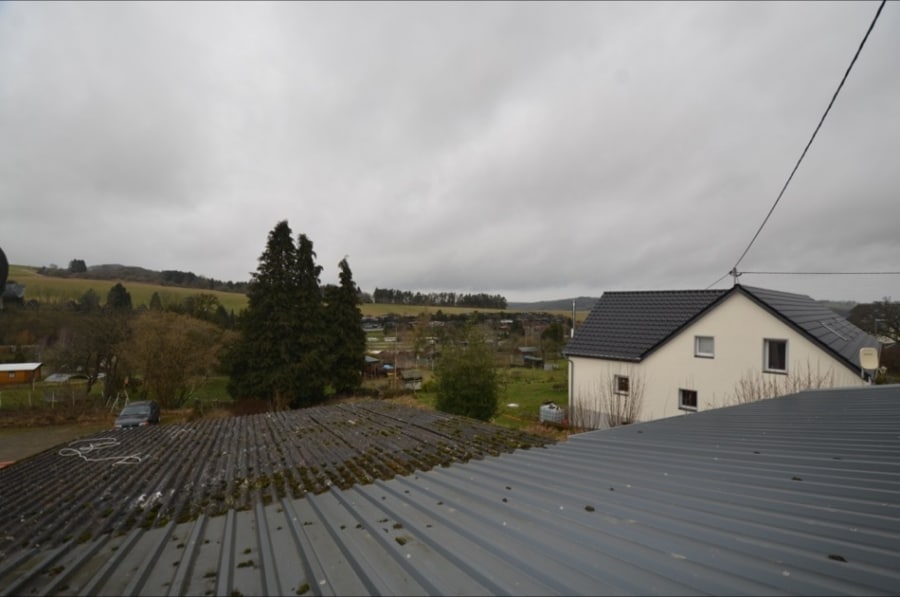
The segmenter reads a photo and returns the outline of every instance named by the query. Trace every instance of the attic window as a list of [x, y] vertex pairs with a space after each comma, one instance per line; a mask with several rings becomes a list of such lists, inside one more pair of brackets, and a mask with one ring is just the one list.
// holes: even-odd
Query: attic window
[[697, 390], [679, 389], [679, 397], [678, 408], [682, 410], [697, 411], [698, 407], [698, 397]]
[[714, 337], [708, 336], [695, 336], [694, 356], [704, 358], [714, 358], [715, 354], [714, 341]]
[[613, 385], [615, 394], [624, 395], [628, 395], [630, 391], [630, 381], [628, 376], [624, 376], [616, 375], [614, 378], [614, 385]]
[[787, 340], [764, 339], [764, 371], [768, 372], [783, 373], [787, 373]]

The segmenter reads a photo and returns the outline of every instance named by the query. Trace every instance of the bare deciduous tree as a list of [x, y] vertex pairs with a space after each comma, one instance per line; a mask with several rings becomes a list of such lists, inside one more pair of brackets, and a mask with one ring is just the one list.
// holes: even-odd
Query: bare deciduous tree
[[[625, 425], [635, 422], [639, 419], [643, 404], [645, 385], [642, 371], [629, 367], [624, 373], [611, 373], [593, 382], [588, 390], [580, 392], [569, 416], [573, 424], [578, 427], [592, 429]], [[628, 377], [628, 391], [621, 391], [616, 382], [619, 377]]]
[[794, 393], [810, 389], [830, 388], [834, 386], [834, 374], [832, 370], [822, 371], [818, 363], [814, 371], [811, 362], [794, 367], [794, 371], [786, 375], [764, 374], [760, 372], [747, 371], [736, 383], [732, 403], [741, 404]]

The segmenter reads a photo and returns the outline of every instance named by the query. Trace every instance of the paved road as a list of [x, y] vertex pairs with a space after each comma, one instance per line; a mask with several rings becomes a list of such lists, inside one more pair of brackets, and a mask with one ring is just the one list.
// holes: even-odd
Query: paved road
[[26, 428], [20, 428], [0, 429], [0, 463], [21, 460], [27, 457], [79, 438], [92, 435], [111, 426], [104, 424], [92, 424], [88, 425], [72, 425]]

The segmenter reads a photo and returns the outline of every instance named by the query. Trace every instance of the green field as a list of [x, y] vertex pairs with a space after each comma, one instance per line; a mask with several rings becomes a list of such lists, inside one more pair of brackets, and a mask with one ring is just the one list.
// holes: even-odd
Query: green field
[[[33, 299], [46, 304], [60, 304], [80, 299], [89, 289], [93, 289], [104, 302], [109, 290], [119, 281], [109, 280], [96, 280], [76, 278], [62, 278], [39, 275], [36, 267], [16, 265], [10, 265], [9, 279], [26, 286], [25, 295], [27, 301]], [[247, 298], [245, 294], [124, 281], [120, 281], [131, 295], [133, 307], [148, 306], [154, 292], [158, 292], [164, 305], [180, 303], [184, 298], [202, 293], [214, 295], [228, 312], [240, 313], [247, 305]], [[417, 316], [424, 312], [432, 315], [439, 311], [448, 315], [454, 315], [479, 312], [488, 314], [507, 313], [513, 312], [496, 309], [476, 309], [465, 307], [434, 307], [410, 305], [362, 303], [360, 308], [364, 316], [377, 317], [392, 314], [402, 316]], [[587, 311], [580, 311], [576, 313], [577, 322], [581, 322], [587, 316]], [[571, 316], [571, 311], [548, 311], [552, 315]]]
[[[104, 302], [110, 289], [118, 282], [113, 280], [95, 280], [75, 278], [61, 278], [39, 275], [34, 267], [10, 265], [9, 279], [26, 286], [25, 295], [26, 300], [34, 299], [42, 303], [57, 304], [80, 299], [89, 289], [93, 289]], [[182, 302], [184, 298], [202, 293], [214, 295], [226, 310], [238, 313], [246, 307], [247, 297], [243, 294], [199, 289], [157, 285], [138, 282], [121, 281], [131, 296], [133, 306], [149, 305], [153, 293], [158, 292], [164, 305]]]

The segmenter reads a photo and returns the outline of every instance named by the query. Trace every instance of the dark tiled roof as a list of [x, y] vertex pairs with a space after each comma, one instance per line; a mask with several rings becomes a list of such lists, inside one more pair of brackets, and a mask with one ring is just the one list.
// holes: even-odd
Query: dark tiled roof
[[726, 294], [728, 290], [686, 290], [682, 291], [639, 291], [605, 292], [597, 302], [566, 348], [565, 354], [569, 356], [584, 356], [620, 360], [639, 361], [691, 321], [718, 299]]
[[852, 368], [859, 368], [859, 349], [865, 347], [878, 347], [877, 340], [836, 313], [807, 296], [759, 288], [743, 286], [743, 290], [787, 323], [798, 329]]
[[[900, 385], [817, 391], [578, 435], [548, 448], [527, 450], [294, 499], [286, 497], [271, 504], [162, 527], [26, 549], [0, 560], [0, 594], [289, 595], [623, 595], [771, 595], [897, 595], [900, 591], [900, 448]], [[60, 492], [68, 478], [59, 472]]]
[[877, 340], [808, 296], [759, 288], [737, 285], [728, 290], [682, 291], [640, 291], [604, 293], [570, 342], [565, 351], [566, 355], [637, 361], [641, 360], [715, 305], [717, 301], [734, 292], [740, 292], [823, 348], [853, 370], [859, 367], [859, 349], [865, 346], [878, 347]]

